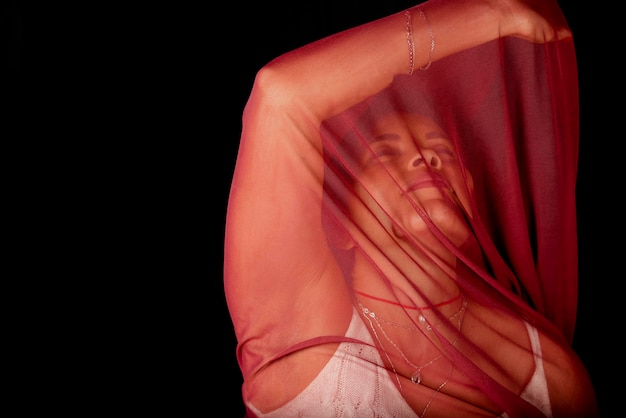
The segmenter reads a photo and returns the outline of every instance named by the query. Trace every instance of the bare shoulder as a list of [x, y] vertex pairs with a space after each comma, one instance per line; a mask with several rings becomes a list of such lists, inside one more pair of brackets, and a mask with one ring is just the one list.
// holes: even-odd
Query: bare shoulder
[[[318, 376], [334, 355], [340, 343], [336, 342], [314, 342], [309, 346], [305, 343], [303, 348], [299, 348], [288, 354], [268, 364], [252, 376], [247, 379], [244, 386], [245, 398], [262, 412], [269, 412], [281, 407], [301, 394]], [[311, 328], [316, 329], [317, 334], [310, 334], [301, 341], [318, 336], [334, 335], [343, 337], [348, 329], [352, 315], [352, 305], [345, 305], [344, 309], [334, 310], [334, 315], [325, 318], [318, 316], [316, 323], [311, 322]], [[293, 344], [297, 344], [299, 340], [294, 340]], [[287, 346], [292, 343], [286, 343]]]
[[245, 388], [247, 399], [258, 409], [263, 412], [270, 412], [284, 405], [299, 395], [315, 378], [332, 357], [332, 353], [336, 348], [337, 344], [333, 344], [334, 348], [329, 345], [323, 349], [319, 348], [310, 348], [295, 352], [267, 366], [246, 382]]
[[575, 418], [590, 418], [599, 417], [596, 395], [589, 374], [580, 359], [573, 350], [541, 334], [540, 338], [542, 346], [543, 360], [550, 398], [554, 417]]

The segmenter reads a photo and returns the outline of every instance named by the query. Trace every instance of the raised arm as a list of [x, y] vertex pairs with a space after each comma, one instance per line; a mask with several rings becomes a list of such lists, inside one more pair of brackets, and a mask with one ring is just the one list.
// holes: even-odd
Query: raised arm
[[[343, 332], [349, 318], [349, 310], [327, 309], [300, 309], [304, 307], [338, 305], [345, 295], [341, 274], [328, 247], [321, 220], [323, 180], [323, 160], [319, 129], [322, 121], [337, 114], [389, 85], [395, 76], [410, 72], [410, 54], [412, 50], [414, 71], [444, 57], [503, 36], [516, 36], [540, 42], [569, 34], [555, 1], [460, 0], [453, 1], [432, 0], [406, 12], [402, 11], [312, 43], [275, 59], [259, 71], [243, 116], [243, 127], [237, 163], [233, 179], [227, 218], [225, 249], [225, 289], [240, 346], [240, 359], [244, 375], [257, 369], [282, 348], [315, 335]], [[268, 333], [275, 321], [284, 321], [280, 335]], [[316, 321], [311, 321], [310, 312], [315, 312]]]
[[[513, 36], [541, 42], [569, 36], [567, 26], [555, 1], [464, 0], [453, 1], [431, 0], [409, 10], [400, 12], [323, 39], [277, 58], [260, 71], [255, 87], [263, 91], [272, 91], [271, 100], [284, 101], [285, 106], [301, 104], [310, 109], [310, 117], [319, 122], [379, 91], [389, 84], [395, 75], [410, 72], [410, 51], [414, 54], [412, 69], [416, 72], [431, 60], [435, 61], [454, 53], [500, 37]], [[409, 22], [413, 48], [407, 37]], [[435, 47], [431, 50], [431, 29]]]

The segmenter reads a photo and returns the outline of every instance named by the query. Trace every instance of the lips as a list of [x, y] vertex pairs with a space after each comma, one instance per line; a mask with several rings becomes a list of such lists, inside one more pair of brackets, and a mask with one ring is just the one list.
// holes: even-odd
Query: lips
[[413, 179], [408, 185], [404, 192], [404, 193], [408, 193], [420, 189], [434, 187], [447, 189], [449, 186], [446, 180], [442, 176], [437, 173], [430, 173], [430, 172], [421, 175]]

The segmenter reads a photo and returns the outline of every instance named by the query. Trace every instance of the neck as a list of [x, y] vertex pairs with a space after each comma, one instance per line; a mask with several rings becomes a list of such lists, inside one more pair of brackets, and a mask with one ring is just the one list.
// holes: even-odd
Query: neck
[[454, 265], [447, 264], [441, 260], [429, 260], [425, 263], [417, 264], [413, 259], [411, 263], [399, 263], [392, 264], [389, 259], [373, 260], [377, 265], [372, 265], [372, 260], [367, 259], [357, 251], [355, 257], [352, 273], [352, 284], [354, 289], [366, 295], [370, 295], [379, 298], [381, 302], [388, 301], [397, 306], [406, 307], [418, 307], [427, 308], [447, 301], [454, 302], [454, 298], [459, 295], [459, 288], [455, 278]]
[[461, 293], [458, 294], [452, 298], [433, 304], [426, 305], [422, 306], [408, 305], [403, 304], [397, 301], [387, 299], [368, 294], [357, 290], [354, 290], [356, 294], [372, 300], [374, 300], [401, 307], [405, 309], [412, 310], [424, 310], [436, 308], [444, 306], [453, 303], [461, 298]]

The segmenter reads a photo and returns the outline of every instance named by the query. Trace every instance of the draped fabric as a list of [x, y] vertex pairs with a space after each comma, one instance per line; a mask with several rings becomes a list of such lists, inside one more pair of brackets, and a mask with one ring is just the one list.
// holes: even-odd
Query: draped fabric
[[[447, 23], [457, 26], [456, 15], [473, 16], [474, 9], [453, 11], [442, 0], [422, 4], [428, 23], [414, 7], [411, 14], [399, 13], [327, 38], [281, 56], [259, 73], [243, 115], [243, 129], [229, 203], [225, 245], [225, 292], [238, 341], [237, 354], [244, 380], [242, 392], [249, 416], [424, 416], [428, 417], [503, 416], [514, 417], [557, 416], [571, 406], [589, 417], [586, 400], [593, 397], [584, 369], [571, 348], [577, 308], [577, 248], [575, 194], [578, 154], [578, 98], [576, 61], [573, 40], [557, 6], [544, 11], [553, 31], [537, 39], [503, 34], [470, 40], [461, 26], [457, 35], [443, 35]], [[415, 70], [407, 74], [407, 19], [415, 36]], [[431, 24], [439, 52], [427, 70], [429, 34], [425, 23]]]

